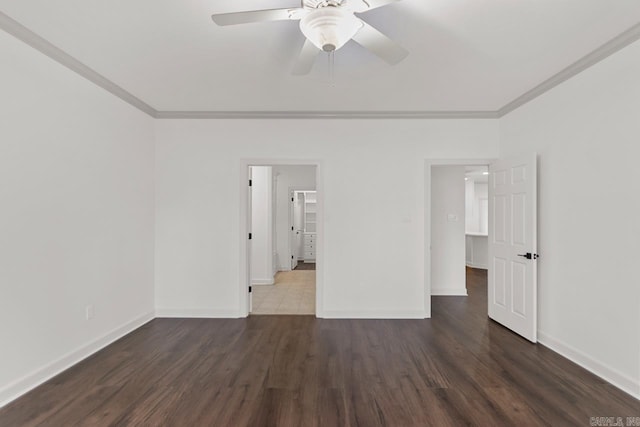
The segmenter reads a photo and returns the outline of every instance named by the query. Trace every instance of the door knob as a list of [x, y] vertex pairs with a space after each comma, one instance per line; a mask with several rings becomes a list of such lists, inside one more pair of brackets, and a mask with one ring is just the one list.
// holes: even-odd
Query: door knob
[[519, 254], [516, 256], [523, 257], [530, 260], [533, 259], [538, 259], [539, 255], [537, 254], [533, 254], [529, 252], [525, 253], [527, 254]]

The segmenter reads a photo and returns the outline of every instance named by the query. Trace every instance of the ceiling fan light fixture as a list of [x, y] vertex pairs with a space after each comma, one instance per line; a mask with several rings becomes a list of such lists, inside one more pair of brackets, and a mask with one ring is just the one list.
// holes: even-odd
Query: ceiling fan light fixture
[[305, 37], [315, 45], [319, 49], [328, 52], [340, 49], [347, 42], [363, 27], [363, 23], [352, 13], [339, 7], [324, 7], [311, 12], [301, 19], [300, 24], [300, 28]]

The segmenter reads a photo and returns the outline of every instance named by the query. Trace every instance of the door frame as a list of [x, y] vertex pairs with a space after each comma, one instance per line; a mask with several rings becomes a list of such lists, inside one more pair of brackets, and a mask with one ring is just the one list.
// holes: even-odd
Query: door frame
[[316, 304], [315, 313], [318, 318], [323, 317], [324, 252], [324, 169], [322, 160], [314, 159], [251, 158], [250, 158], [240, 159], [239, 188], [239, 266], [237, 287], [238, 297], [238, 317], [249, 317], [249, 288], [250, 284], [249, 261], [250, 257], [248, 239], [249, 228], [248, 224], [251, 217], [251, 213], [248, 208], [248, 202], [249, 188], [247, 180], [248, 171], [250, 166], [316, 166], [317, 215], [316, 272]]
[[[426, 318], [431, 318], [431, 289], [432, 285], [431, 280], [431, 222], [432, 212], [431, 187], [432, 167], [437, 166], [488, 166], [496, 160], [495, 158], [473, 158], [469, 159], [429, 159], [425, 160], [424, 195], [425, 199], [424, 210], [424, 228], [425, 232], [424, 241], [424, 252], [425, 256], [424, 263], [424, 305]], [[489, 224], [488, 234], [490, 239], [492, 233], [491, 226]]]

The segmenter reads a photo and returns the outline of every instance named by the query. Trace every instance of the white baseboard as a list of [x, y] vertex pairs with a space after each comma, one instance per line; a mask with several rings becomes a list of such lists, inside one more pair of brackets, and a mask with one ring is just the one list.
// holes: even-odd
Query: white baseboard
[[0, 408], [36, 387], [88, 357], [117, 340], [150, 321], [154, 319], [154, 313], [147, 313], [109, 332], [101, 337], [82, 346], [70, 352], [58, 359], [32, 372], [0, 389]]
[[603, 363], [596, 360], [581, 351], [550, 336], [541, 331], [538, 331], [538, 342], [584, 368], [615, 386], [623, 391], [640, 400], [640, 380], [636, 380]]
[[274, 282], [274, 278], [270, 278], [272, 279], [252, 279], [251, 284], [259, 286], [260, 285], [272, 285], [276, 282]]
[[466, 288], [459, 289], [443, 288], [432, 288], [431, 291], [431, 295], [434, 296], [468, 296]]
[[155, 314], [157, 318], [239, 318], [244, 316], [240, 316], [237, 310], [219, 309], [169, 309], [166, 308], [162, 309], [156, 309]]
[[354, 310], [356, 311], [348, 310], [343, 311], [341, 310], [323, 310], [321, 317], [318, 313], [317, 317], [329, 319], [424, 319], [427, 317], [424, 310], [394, 310], [390, 311], [384, 310]]

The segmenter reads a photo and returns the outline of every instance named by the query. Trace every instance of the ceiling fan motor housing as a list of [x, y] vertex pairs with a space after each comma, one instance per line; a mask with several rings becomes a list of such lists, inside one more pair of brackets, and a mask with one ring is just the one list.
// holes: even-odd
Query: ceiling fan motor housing
[[353, 13], [338, 6], [326, 6], [313, 10], [301, 19], [300, 24], [300, 28], [305, 37], [311, 41], [318, 49], [329, 52], [339, 49], [348, 41], [362, 28], [363, 24]]
[[311, 9], [317, 9], [329, 6], [337, 7], [335, 6], [341, 6], [346, 3], [346, 0], [303, 0], [302, 4], [304, 8]]

